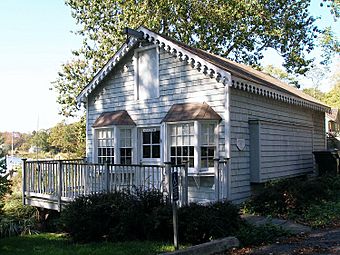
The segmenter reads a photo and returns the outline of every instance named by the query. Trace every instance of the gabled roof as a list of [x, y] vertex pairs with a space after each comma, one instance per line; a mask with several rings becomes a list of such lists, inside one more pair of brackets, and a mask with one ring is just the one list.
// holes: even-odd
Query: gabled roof
[[[144, 27], [136, 29], [143, 34], [143, 39], [148, 41], [162, 48], [167, 52], [175, 56], [182, 61], [184, 61], [189, 65], [218, 82], [243, 90], [268, 97], [288, 103], [328, 112], [330, 108], [321, 102], [297, 89], [269, 75], [265, 74], [250, 67], [207, 52], [196, 48], [191, 47], [166, 36], [156, 33]], [[117, 64], [125, 55], [130, 50], [137, 44], [138, 40], [132, 36], [108, 62], [95, 76], [92, 80], [77, 97], [77, 103], [85, 102], [85, 98], [89, 95]], [[231, 80], [232, 76], [246, 81]]]
[[175, 122], [179, 121], [198, 120], [214, 120], [221, 121], [222, 118], [206, 103], [183, 103], [181, 104], [176, 104], [172, 105], [170, 109], [162, 121], [163, 122]]
[[115, 125], [126, 125], [133, 126], [137, 125], [135, 123], [130, 116], [127, 111], [123, 110], [118, 110], [120, 111], [106, 112], [102, 113], [96, 120], [92, 127], [96, 128], [99, 127], [103, 127]]

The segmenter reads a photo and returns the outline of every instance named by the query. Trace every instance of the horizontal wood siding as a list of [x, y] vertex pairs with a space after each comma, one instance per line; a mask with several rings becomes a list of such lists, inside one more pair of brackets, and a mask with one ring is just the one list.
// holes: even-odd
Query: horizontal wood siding
[[[264, 157], [261, 157], [261, 162], [265, 176], [264, 180], [274, 179], [291, 175], [297, 175], [313, 169], [313, 159], [312, 150], [321, 149], [325, 148], [325, 142], [323, 122], [323, 113], [281, 102], [272, 99], [236, 89], [231, 88], [230, 101], [231, 127], [231, 192], [232, 200], [237, 201], [242, 201], [250, 196], [251, 191], [250, 154], [250, 129], [249, 120], [263, 120], [275, 123], [285, 123], [284, 125], [268, 124], [263, 126], [260, 132], [261, 142], [261, 152]], [[239, 151], [236, 145], [237, 139], [244, 139], [246, 144], [244, 151]], [[237, 81], [239, 79], [232, 77]], [[295, 128], [289, 124], [295, 125]]]
[[[224, 114], [224, 85], [206, 76], [190, 66], [162, 50], [160, 52], [160, 67], [159, 74], [160, 96], [159, 98], [143, 100], [135, 100], [134, 90], [135, 86], [134, 75], [133, 52], [130, 52], [123, 61], [104, 81], [89, 97], [88, 112], [88, 126], [87, 133], [88, 155], [89, 160], [93, 158], [93, 131], [92, 126], [94, 122], [102, 112], [121, 110], [127, 110], [131, 117], [138, 126], [146, 126], [159, 125], [172, 105], [177, 103], [190, 102], [205, 102], [211, 106], [222, 118]], [[197, 197], [202, 200], [211, 198], [211, 194], [200, 191], [193, 189], [190, 193], [193, 198]], [[219, 135], [219, 148], [224, 151], [224, 134]], [[220, 132], [224, 130], [224, 121], [221, 121], [219, 128]]]

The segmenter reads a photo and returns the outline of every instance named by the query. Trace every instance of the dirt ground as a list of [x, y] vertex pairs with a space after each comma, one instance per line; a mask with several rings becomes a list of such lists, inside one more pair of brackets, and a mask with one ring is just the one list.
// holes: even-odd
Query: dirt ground
[[327, 255], [335, 255], [333, 254], [340, 255], [340, 227], [331, 229], [315, 230], [306, 235], [294, 237], [289, 238], [281, 240], [274, 244], [253, 248], [235, 249], [224, 254], [227, 255], [282, 255]]

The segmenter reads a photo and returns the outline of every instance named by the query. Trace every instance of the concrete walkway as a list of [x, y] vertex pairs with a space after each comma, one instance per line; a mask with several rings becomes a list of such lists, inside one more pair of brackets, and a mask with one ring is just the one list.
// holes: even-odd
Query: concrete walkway
[[292, 234], [302, 234], [311, 232], [312, 230], [310, 227], [299, 224], [296, 223], [288, 220], [285, 220], [267, 217], [250, 215], [242, 215], [241, 217], [247, 221], [247, 222], [256, 226], [259, 226], [267, 224], [272, 224], [281, 227]]

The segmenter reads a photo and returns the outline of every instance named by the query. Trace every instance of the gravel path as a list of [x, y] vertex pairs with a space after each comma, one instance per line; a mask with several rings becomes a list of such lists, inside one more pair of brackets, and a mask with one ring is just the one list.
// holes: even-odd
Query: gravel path
[[244, 255], [248, 254], [259, 255], [320, 255], [327, 255], [325, 254], [334, 255], [340, 255], [340, 227], [335, 229], [315, 230], [303, 236], [290, 238], [282, 240], [279, 242], [274, 244], [251, 249], [252, 248], [247, 248], [234, 250], [225, 254], [232, 255]]

